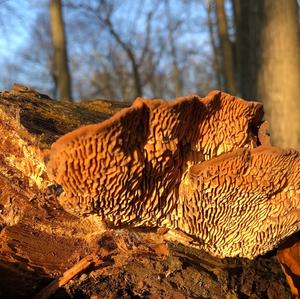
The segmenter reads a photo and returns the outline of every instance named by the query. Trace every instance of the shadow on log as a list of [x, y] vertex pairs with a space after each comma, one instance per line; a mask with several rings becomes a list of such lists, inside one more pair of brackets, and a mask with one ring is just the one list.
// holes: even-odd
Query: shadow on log
[[240, 258], [216, 258], [203, 251], [171, 241], [165, 241], [162, 232], [154, 228], [148, 231], [140, 229], [109, 229], [103, 226], [97, 215], [91, 215], [83, 218], [68, 213], [60, 206], [57, 199], [62, 191], [48, 176], [45, 164], [50, 146], [58, 137], [83, 125], [102, 121], [129, 104], [123, 103], [111, 103], [107, 101], [89, 101], [76, 104], [58, 102], [23, 86], [14, 86], [12, 90], [0, 93], [0, 230], [0, 298], [58, 298], [290, 298], [291, 294], [274, 251], [251, 260]]

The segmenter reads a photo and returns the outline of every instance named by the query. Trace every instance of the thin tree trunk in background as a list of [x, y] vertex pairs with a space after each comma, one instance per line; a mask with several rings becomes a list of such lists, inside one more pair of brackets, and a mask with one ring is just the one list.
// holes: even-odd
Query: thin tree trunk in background
[[233, 47], [228, 35], [228, 27], [225, 13], [224, 0], [216, 0], [216, 8], [217, 24], [221, 50], [222, 52], [222, 65], [225, 84], [225, 90], [230, 93], [235, 94], [237, 93], [235, 78], [234, 58]]
[[253, 99], [257, 99], [257, 80], [260, 63], [260, 50], [259, 48], [261, 36], [259, 33], [262, 26], [263, 12], [263, 1], [247, 1], [239, 0], [240, 6], [240, 20], [238, 25], [235, 18], [235, 25], [239, 30], [239, 35], [240, 39], [237, 45], [238, 55], [239, 59], [238, 63], [240, 66], [238, 75], [240, 83], [240, 90], [242, 98]]
[[237, 93], [240, 93], [241, 80], [239, 75], [241, 71], [242, 66], [241, 62], [240, 51], [241, 41], [240, 43], [241, 35], [241, 30], [240, 26], [241, 20], [241, 15], [240, 0], [231, 0], [231, 2], [233, 10], [233, 17], [235, 33], [234, 52], [234, 64], [236, 76], [235, 77], [236, 83]]
[[221, 74], [221, 70], [219, 58], [219, 53], [218, 48], [216, 44], [216, 40], [215, 37], [213, 20], [212, 16], [213, 10], [213, 2], [210, 0], [208, 1], [207, 10], [207, 24], [209, 32], [210, 42], [211, 45], [213, 58], [212, 59], [212, 66], [215, 72], [217, 83], [217, 88], [219, 89], [223, 89], [222, 82]]
[[143, 96], [143, 90], [140, 73], [139, 72], [139, 66], [137, 62], [136, 61], [135, 56], [131, 50], [127, 52], [132, 65], [133, 77], [134, 78], [135, 94], [136, 97], [140, 97]]
[[169, 36], [168, 42], [170, 43], [172, 60], [172, 79], [174, 83], [174, 96], [177, 97], [182, 96], [183, 92], [183, 87], [182, 76], [180, 68], [178, 62], [177, 51], [173, 34], [174, 33], [172, 29], [173, 28], [170, 28], [168, 38]]
[[178, 56], [176, 44], [176, 39], [174, 36], [174, 34], [176, 30], [179, 25], [179, 23], [175, 24], [173, 24], [172, 16], [170, 12], [171, 10], [170, 5], [170, 1], [168, 0], [166, 2], [165, 0], [166, 10], [166, 14], [168, 21], [167, 27], [168, 33], [168, 42], [170, 46], [170, 53], [172, 61], [172, 77], [171, 77], [174, 83], [174, 96], [177, 97], [182, 96], [183, 92], [183, 85], [182, 74], [179, 65], [178, 60]]
[[284, 147], [289, 146], [300, 149], [300, 102], [299, 98], [300, 94], [300, 56], [299, 51], [300, 43], [299, 39], [298, 6], [296, 0], [259, 0], [241, 1], [241, 54], [243, 65], [243, 72], [241, 73], [242, 85], [242, 96], [253, 99], [258, 99], [263, 101], [266, 112], [266, 118], [271, 122], [271, 135], [273, 144]]
[[183, 95], [183, 87], [182, 76], [181, 72], [177, 66], [175, 65], [173, 65], [173, 70], [172, 79], [174, 80], [175, 88], [175, 97], [179, 97]]
[[68, 66], [68, 62], [66, 42], [62, 13], [62, 9], [61, 0], [50, 0], [50, 11], [51, 29], [52, 39], [54, 51], [54, 58], [55, 74], [57, 78], [58, 92], [58, 99], [65, 101], [71, 101], [71, 83], [70, 74]]
[[113, 25], [110, 19], [108, 17], [103, 20], [112, 36], [116, 41], [122, 48], [126, 53], [129, 60], [131, 64], [134, 85], [135, 91], [135, 97], [139, 97], [143, 96], [143, 90], [140, 73], [139, 70], [139, 65], [136, 59], [135, 55], [133, 51], [121, 38], [119, 34], [115, 30]]

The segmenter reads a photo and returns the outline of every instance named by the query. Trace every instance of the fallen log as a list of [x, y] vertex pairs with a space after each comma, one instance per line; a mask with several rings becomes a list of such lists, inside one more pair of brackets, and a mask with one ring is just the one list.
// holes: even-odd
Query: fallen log
[[[118, 111], [129, 104], [104, 101], [90, 101], [74, 104], [57, 102], [44, 95], [22, 86], [14, 86], [11, 90], [0, 93], [0, 198], [0, 297], [9, 298], [43, 298], [59, 296], [66, 298], [74, 296], [108, 298], [124, 297], [151, 298], [290, 298], [290, 291], [285, 281], [284, 275], [276, 258], [274, 250], [265, 255], [251, 259], [235, 257], [229, 258], [221, 258], [215, 257], [200, 249], [176, 242], [174, 238], [179, 240], [179, 234], [167, 241], [165, 232], [155, 227], [111, 227], [109, 221], [106, 224], [101, 215], [92, 213], [84, 217], [68, 211], [61, 206], [62, 187], [51, 176], [47, 167], [51, 145], [63, 135], [83, 125], [98, 123], [109, 118]], [[258, 128], [253, 128], [247, 139], [254, 148], [259, 143]], [[264, 133], [261, 143], [269, 143]], [[163, 139], [163, 144], [169, 144], [170, 140]]]

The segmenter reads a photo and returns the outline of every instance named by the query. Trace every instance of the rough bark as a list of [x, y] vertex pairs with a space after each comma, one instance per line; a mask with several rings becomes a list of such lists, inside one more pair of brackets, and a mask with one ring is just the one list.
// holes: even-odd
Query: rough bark
[[280, 146], [288, 146], [300, 149], [300, 127], [299, 123], [300, 107], [299, 95], [300, 91], [300, 51], [298, 15], [298, 6], [296, 0], [291, 0], [287, 1], [283, 0], [274, 1], [270, 0], [255, 0], [253, 1], [240, 1], [241, 9], [240, 27], [241, 31], [240, 48], [240, 56], [242, 68], [240, 76], [241, 82], [241, 91], [242, 97], [253, 99], [260, 99], [264, 104], [266, 112], [266, 116], [271, 124], [271, 133], [273, 144]]
[[59, 186], [52, 184], [43, 166], [49, 147], [59, 136], [83, 124], [100, 122], [127, 104], [93, 101], [76, 104], [58, 102], [27, 88], [16, 86], [10, 91], [0, 93], [0, 131], [3, 138], [0, 144], [0, 217], [0, 297], [11, 298], [48, 298], [52, 293], [54, 298], [132, 298], [263, 298], [290, 298], [290, 293], [279, 265], [273, 253], [251, 260], [236, 258], [217, 259], [202, 251], [190, 248], [171, 241], [167, 242], [162, 239], [162, 232], [139, 230], [104, 230], [99, 224], [97, 216], [81, 218], [68, 214], [57, 203], [56, 199], [61, 191]]
[[58, 89], [58, 98], [64, 101], [71, 101], [72, 98], [71, 93], [71, 78], [68, 65], [67, 45], [63, 20], [62, 11], [62, 7], [61, 0], [50, 0], [50, 10], [51, 30], [52, 40], [54, 51], [54, 70], [56, 78]]
[[235, 95], [237, 91], [236, 87], [235, 74], [234, 58], [233, 47], [231, 42], [229, 38], [228, 30], [228, 26], [226, 17], [224, 4], [224, 0], [216, 0], [216, 12], [218, 32], [220, 42], [220, 46], [222, 54], [222, 68], [224, 79], [225, 91]]

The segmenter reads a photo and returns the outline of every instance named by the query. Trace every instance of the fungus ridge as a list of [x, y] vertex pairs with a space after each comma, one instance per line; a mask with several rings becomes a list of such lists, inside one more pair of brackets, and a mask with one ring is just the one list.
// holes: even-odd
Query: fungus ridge
[[129, 224], [140, 225], [159, 225], [174, 207], [178, 196], [178, 190], [180, 182], [190, 166], [201, 161], [210, 159], [224, 152], [243, 146], [252, 147], [256, 146], [256, 138], [250, 129], [249, 124], [253, 122], [259, 123], [262, 116], [262, 108], [260, 104], [247, 102], [219, 92], [214, 92], [203, 99], [197, 96], [183, 97], [171, 103], [161, 100], [151, 100], [137, 99], [130, 108], [124, 109], [107, 121], [94, 125], [85, 126], [63, 136], [52, 145], [50, 159], [47, 167], [54, 180], [63, 186], [64, 192], [60, 198], [61, 204], [68, 210], [77, 214], [98, 213], [105, 216], [113, 225]]
[[[286, 213], [284, 203], [287, 199], [296, 216], [297, 191], [299, 166], [297, 153], [290, 151], [284, 151], [267, 146], [255, 147], [268, 144], [265, 140], [260, 140], [258, 135], [263, 115], [262, 104], [247, 101], [216, 91], [202, 99], [197, 96], [183, 97], [171, 102], [138, 98], [131, 107], [122, 110], [110, 119], [99, 124], [82, 127], [61, 137], [52, 145], [48, 170], [55, 181], [63, 186], [64, 191], [59, 200], [65, 209], [77, 215], [96, 213], [110, 226], [164, 226], [180, 230], [195, 238], [197, 247], [204, 243], [203, 247], [211, 253], [218, 256], [243, 256], [252, 257], [272, 248], [280, 240], [297, 228], [296, 220], [282, 220], [280, 225], [258, 226], [252, 232], [248, 225], [249, 221], [268, 223], [277, 215], [274, 210]], [[263, 238], [262, 246], [257, 246], [258, 238]], [[260, 136], [265, 136], [262, 129]], [[267, 235], [274, 229], [275, 233]]]

